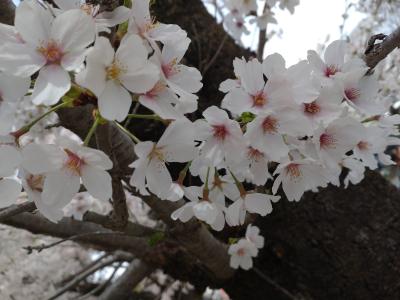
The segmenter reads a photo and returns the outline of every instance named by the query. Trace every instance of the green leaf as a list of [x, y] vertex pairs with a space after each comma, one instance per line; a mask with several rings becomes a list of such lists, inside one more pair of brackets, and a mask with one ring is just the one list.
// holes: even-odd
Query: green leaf
[[153, 247], [155, 246], [162, 241], [165, 237], [165, 233], [160, 231], [155, 233], [149, 237], [148, 242], [151, 247]]

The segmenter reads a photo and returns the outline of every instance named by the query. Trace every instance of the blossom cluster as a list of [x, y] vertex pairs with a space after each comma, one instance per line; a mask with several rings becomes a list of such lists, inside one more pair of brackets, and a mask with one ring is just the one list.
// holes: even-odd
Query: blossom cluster
[[257, 226], [253, 226], [249, 224], [246, 230], [245, 237], [240, 239], [235, 243], [230, 246], [228, 252], [231, 256], [230, 261], [230, 266], [236, 270], [239, 266], [245, 270], [252, 268], [253, 264], [252, 258], [257, 257], [259, 249], [264, 248], [264, 238], [260, 234], [260, 230]]
[[[233, 63], [236, 78], [221, 82], [220, 89], [225, 95], [220, 107], [212, 106], [202, 112], [203, 118], [193, 121], [184, 115], [197, 111], [197, 92], [202, 88], [201, 75], [197, 69], [181, 63], [190, 43], [187, 33], [177, 25], [157, 23], [149, 13], [149, 0], [135, 0], [132, 8], [120, 7], [111, 12], [100, 12], [99, 7], [77, 1], [55, 0], [57, 7], [34, 0], [24, 0], [16, 10], [15, 26], [0, 25], [0, 34], [4, 41], [0, 48], [0, 116], [7, 116], [29, 90], [33, 105], [52, 106], [48, 113], [73, 106], [77, 90], [97, 99], [97, 107], [93, 116], [95, 120], [83, 143], [61, 138], [54, 143], [23, 143], [20, 138], [49, 113], [16, 130], [9, 119], [0, 122], [0, 205], [5, 206], [13, 203], [23, 188], [44, 216], [55, 222], [63, 218], [63, 209], [80, 190], [82, 185], [92, 197], [105, 201], [112, 197], [111, 170], [114, 163], [102, 151], [87, 147], [99, 122], [112, 122], [135, 141], [136, 157], [132, 157], [130, 184], [141, 196], [156, 195], [160, 200], [175, 201], [185, 199], [184, 204], [170, 216], [185, 223], [194, 217], [218, 231], [227, 226], [245, 225], [247, 212], [265, 216], [271, 213], [274, 205], [281, 197], [278, 193], [280, 186], [288, 201], [299, 201], [306, 191], [317, 191], [329, 184], [340, 185], [340, 176], [345, 168], [344, 185], [360, 183], [366, 168], [376, 169], [379, 164], [393, 164], [392, 159], [385, 152], [388, 145], [399, 145], [398, 133], [399, 115], [388, 115], [390, 102], [377, 100], [379, 87], [376, 78], [360, 58], [345, 60], [345, 41], [335, 41], [328, 46], [322, 59], [315, 51], [309, 51], [307, 59], [288, 67], [280, 54], [270, 55], [263, 60], [236, 58]], [[159, 141], [142, 141], [119, 123], [130, 117], [160, 120], [168, 124]], [[248, 268], [262, 242], [254, 242], [250, 236], [230, 248], [234, 267]], [[153, 115], [130, 114], [133, 101], [152, 111]], [[113, 39], [106, 38], [102, 33], [117, 25]], [[184, 163], [177, 179], [169, 172]]]
[[279, 7], [282, 10], [286, 9], [293, 15], [295, 8], [301, 0], [225, 0], [209, 0], [212, 4], [217, 13], [216, 15], [222, 19], [225, 30], [233, 36], [237, 42], [241, 44], [241, 38], [245, 35], [249, 35], [251, 31], [251, 26], [255, 26], [261, 30], [265, 30], [268, 24], [276, 24], [277, 22], [274, 16], [274, 10]]

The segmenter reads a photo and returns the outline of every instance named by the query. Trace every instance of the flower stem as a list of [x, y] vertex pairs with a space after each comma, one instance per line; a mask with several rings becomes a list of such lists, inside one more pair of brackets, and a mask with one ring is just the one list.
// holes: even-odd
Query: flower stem
[[95, 119], [92, 126], [91, 127], [84, 141], [84, 146], [88, 146], [90, 141], [98, 126], [100, 122], [101, 118], [99, 114], [97, 114], [99, 113], [95, 114]]
[[131, 138], [136, 144], [141, 142], [137, 137], [124, 127], [122, 125], [115, 121], [116, 122], [114, 122], [117, 127]]
[[60, 109], [68, 106], [73, 102], [71, 101], [66, 101], [68, 102], [63, 102], [53, 107], [46, 112], [42, 115], [36, 118], [28, 124], [24, 126], [18, 130], [12, 133], [17, 139], [23, 135], [29, 132], [32, 127], [49, 115], [54, 112], [55, 112]]
[[127, 118], [128, 117], [130, 119], [146, 119], [158, 121], [162, 122], [164, 120], [158, 116], [154, 114], [152, 115], [136, 114], [128, 114]]

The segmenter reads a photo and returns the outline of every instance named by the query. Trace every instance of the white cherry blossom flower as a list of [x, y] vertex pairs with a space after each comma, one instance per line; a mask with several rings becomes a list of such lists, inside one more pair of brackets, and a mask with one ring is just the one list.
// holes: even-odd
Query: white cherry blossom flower
[[376, 99], [379, 87], [376, 75], [364, 76], [365, 72], [363, 68], [343, 74], [339, 74], [335, 77], [342, 86], [343, 93], [343, 97], [349, 105], [357, 110], [362, 114], [369, 116], [384, 114], [390, 104], [385, 101], [377, 101]]
[[266, 216], [272, 212], [272, 202], [277, 202], [280, 198], [280, 196], [276, 196], [258, 193], [247, 193], [241, 196], [232, 204], [228, 208], [226, 218], [228, 225], [235, 226], [244, 224], [245, 219], [246, 215], [246, 211], [252, 213], [256, 213], [262, 216]]
[[54, 1], [61, 10], [64, 11], [75, 9], [80, 9], [86, 13], [94, 19], [97, 28], [97, 32], [101, 32], [105, 31], [109, 32], [111, 27], [113, 27], [126, 21], [130, 18], [131, 14], [131, 10], [129, 8], [122, 6], [117, 7], [112, 11], [106, 11], [99, 14], [99, 5], [87, 4], [85, 0], [56, 0]]
[[20, 175], [22, 179], [22, 183], [24, 190], [28, 195], [28, 199], [34, 202], [37, 208], [41, 214], [51, 221], [56, 223], [62, 219], [64, 215], [62, 209], [66, 204], [65, 202], [47, 203], [42, 200], [42, 194], [45, 180], [45, 176], [40, 174], [36, 175], [31, 174], [25, 170], [21, 170]]
[[314, 74], [320, 79], [322, 84], [325, 85], [331, 84], [334, 77], [339, 73], [346, 73], [350, 71], [356, 71], [358, 70], [365, 73], [367, 70], [365, 63], [360, 59], [353, 59], [345, 63], [345, 52], [346, 42], [342, 40], [337, 40], [329, 44], [325, 51], [324, 56], [324, 60], [322, 60], [318, 54], [313, 50], [308, 50], [308, 60], [314, 71]]
[[286, 196], [289, 201], [299, 201], [304, 193], [306, 191], [314, 189], [319, 186], [324, 187], [328, 184], [322, 166], [311, 160], [304, 159], [302, 160], [298, 160], [281, 163], [274, 172], [274, 175], [279, 174], [275, 180], [272, 189], [273, 194], [276, 194], [280, 185], [281, 185]]
[[303, 60], [295, 64], [286, 69], [284, 57], [276, 53], [266, 57], [263, 62], [263, 71], [268, 80], [267, 84], [270, 82], [272, 92], [275, 93], [275, 97], [281, 101], [285, 105], [290, 105], [293, 103], [309, 103], [313, 101], [318, 97], [320, 88], [319, 83], [311, 77], [312, 69], [308, 62]]
[[156, 55], [154, 55], [152, 61], [159, 66], [162, 75], [167, 84], [174, 92], [182, 97], [188, 97], [192, 96], [197, 100], [197, 96], [190, 95], [197, 92], [201, 89], [202, 85], [201, 81], [202, 77], [199, 71], [195, 68], [186, 66], [180, 63], [188, 48], [191, 41], [187, 37], [180, 40], [166, 42], [161, 52], [156, 51]]
[[264, 246], [264, 237], [260, 235], [260, 229], [256, 226], [249, 224], [247, 227], [245, 237], [250, 241], [259, 249], [263, 248]]
[[235, 121], [230, 119], [226, 111], [220, 109], [215, 106], [211, 106], [202, 113], [206, 120], [199, 120], [195, 122], [197, 139], [205, 142], [201, 146], [200, 155], [197, 159], [204, 160], [204, 163], [208, 166], [216, 167], [225, 161], [227, 163], [241, 160], [244, 155], [245, 144], [242, 132], [239, 124]]
[[314, 134], [312, 140], [317, 149], [318, 155], [322, 162], [326, 165], [335, 165], [340, 162], [348, 151], [353, 150], [360, 141], [363, 128], [360, 122], [350, 117], [346, 117], [337, 119], [331, 123], [326, 128], [320, 127]]
[[153, 17], [150, 15], [149, 4], [150, 0], [137, 0], [133, 1], [132, 10], [132, 16], [129, 22], [128, 31], [129, 34], [135, 34], [140, 36], [148, 41], [152, 47], [157, 47], [155, 41], [159, 41], [163, 43], [170, 41], [180, 40], [186, 37], [188, 34], [177, 25], [173, 24], [165, 24], [155, 21]]
[[103, 37], [99, 37], [87, 57], [87, 64], [85, 70], [78, 74], [76, 79], [78, 83], [92, 91], [98, 98], [99, 111], [105, 119], [123, 121], [126, 117], [129, 111], [132, 101], [129, 91], [135, 93], [145, 93], [152, 89], [159, 79], [159, 72], [156, 66], [148, 61], [148, 52], [141, 39], [136, 35], [131, 35], [123, 39], [117, 51], [115, 52], [108, 39]]
[[45, 178], [43, 186], [42, 199], [44, 203], [58, 205], [63, 207], [70, 202], [79, 190], [81, 181], [91, 195], [100, 200], [105, 201], [109, 200], [112, 196], [111, 177], [107, 171], [112, 168], [112, 162], [102, 151], [82, 146], [71, 140], [62, 140], [59, 146], [48, 144], [39, 144], [31, 143], [24, 147], [23, 152], [23, 166], [28, 172], [34, 175], [44, 175]]
[[138, 189], [142, 195], [148, 195], [147, 188], [154, 194], [163, 199], [167, 199], [172, 182], [171, 176], [166, 166], [166, 162], [187, 162], [192, 160], [195, 156], [196, 152], [194, 140], [194, 129], [192, 123], [185, 119], [181, 119], [175, 121], [169, 125], [160, 139], [157, 143], [149, 142], [141, 142], [135, 145], [135, 153], [139, 158], [130, 165], [135, 169], [130, 180], [130, 184]]
[[228, 252], [231, 256], [230, 261], [230, 266], [235, 269], [239, 267], [245, 270], [249, 270], [253, 265], [252, 258], [258, 256], [258, 250], [256, 246], [251, 242], [246, 239], [240, 239], [238, 243], [232, 244], [229, 248]]
[[95, 33], [95, 27], [90, 17], [80, 10], [72, 10], [61, 14], [54, 18], [36, 1], [28, 0], [21, 3], [16, 10], [15, 26], [24, 43], [6, 43], [1, 47], [0, 56], [0, 68], [5, 72], [15, 76], [28, 77], [40, 70], [39, 75], [35, 82], [32, 99], [35, 104], [53, 105], [71, 88], [71, 80], [68, 72], [74, 70], [83, 64], [87, 47], [94, 41]]

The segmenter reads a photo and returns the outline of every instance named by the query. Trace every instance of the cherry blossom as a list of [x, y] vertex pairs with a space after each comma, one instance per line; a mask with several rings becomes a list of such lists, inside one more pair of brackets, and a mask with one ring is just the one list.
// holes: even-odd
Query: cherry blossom
[[75, 9], [80, 9], [90, 16], [93, 17], [97, 28], [97, 32], [101, 32], [105, 31], [109, 32], [111, 27], [113, 27], [126, 21], [130, 18], [131, 14], [131, 10], [129, 8], [122, 6], [117, 7], [112, 11], [99, 12], [99, 5], [95, 5], [88, 3], [84, 0], [56, 0], [54, 1], [61, 10], [64, 11]]
[[281, 183], [284, 193], [289, 201], [299, 201], [304, 193], [306, 191], [314, 189], [319, 186], [324, 187], [327, 185], [327, 179], [322, 166], [312, 160], [303, 159], [301, 160], [290, 161], [279, 165], [273, 175], [278, 175], [275, 180], [272, 189], [272, 191], [275, 195]]
[[180, 119], [170, 124], [158, 142], [154, 143], [149, 141], [145, 142], [141, 142], [135, 145], [135, 153], [139, 158], [130, 165], [135, 169], [130, 180], [130, 184], [138, 189], [142, 195], [148, 195], [147, 188], [156, 195], [161, 198], [166, 198], [172, 184], [172, 178], [166, 166], [165, 162], [187, 162], [192, 160], [195, 156], [196, 152], [194, 140], [194, 128], [191, 122], [184, 119]]
[[204, 163], [209, 166], [218, 166], [224, 161], [228, 163], [241, 160], [244, 155], [245, 145], [243, 134], [239, 125], [236, 121], [230, 119], [226, 111], [220, 109], [215, 106], [211, 106], [202, 113], [206, 120], [196, 120], [196, 133], [199, 140], [204, 141], [200, 148], [200, 153], [199, 160], [204, 160]]
[[239, 242], [230, 246], [228, 252], [231, 256], [230, 261], [230, 267], [237, 269], [239, 266], [245, 270], [249, 270], [253, 265], [252, 258], [258, 256], [258, 250], [256, 246], [251, 242], [246, 239], [240, 239]]
[[[95, 45], [88, 54], [86, 69], [77, 75], [77, 82], [92, 91], [98, 98], [99, 109], [102, 116], [107, 119], [122, 121], [126, 118], [132, 103], [132, 99], [129, 91], [135, 93], [145, 93], [151, 90], [159, 78], [159, 72], [156, 66], [148, 61], [148, 53], [141, 39], [135, 35], [130, 35], [122, 41], [120, 46], [115, 53], [108, 39], [101, 37], [98, 38]], [[133, 58], [130, 53], [136, 53]]]
[[264, 246], [264, 236], [263, 238], [260, 234], [260, 229], [256, 226], [249, 224], [247, 227], [245, 237], [250, 241], [259, 249], [263, 248]]
[[109, 200], [112, 196], [111, 177], [107, 171], [112, 168], [112, 162], [102, 151], [82, 146], [69, 140], [61, 140], [58, 145], [31, 143], [24, 147], [23, 152], [23, 167], [30, 173], [34, 175], [45, 175], [41, 197], [43, 203], [56, 205], [59, 207], [63, 207], [71, 201], [80, 188], [81, 178], [83, 184], [91, 195], [103, 201]]
[[245, 195], [241, 195], [235, 202], [228, 207], [227, 214], [227, 221], [231, 226], [235, 226], [244, 224], [246, 214], [246, 210], [251, 213], [256, 213], [262, 216], [266, 216], [272, 212], [272, 202], [277, 202], [280, 198], [280, 196], [274, 196], [265, 194], [257, 193], [246, 193]]
[[6, 73], [17, 76], [28, 77], [40, 70], [39, 75], [35, 82], [32, 99], [35, 104], [53, 105], [71, 88], [71, 81], [68, 72], [80, 67], [85, 59], [86, 49], [94, 40], [95, 34], [95, 28], [89, 16], [79, 10], [71, 10], [61, 14], [55, 18], [36, 1], [28, 0], [23, 2], [16, 8], [15, 27], [24, 43], [6, 43], [1, 47], [0, 56], [0, 68]]

